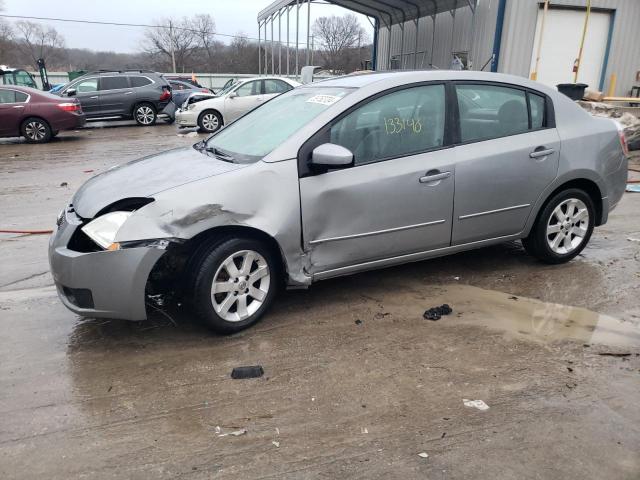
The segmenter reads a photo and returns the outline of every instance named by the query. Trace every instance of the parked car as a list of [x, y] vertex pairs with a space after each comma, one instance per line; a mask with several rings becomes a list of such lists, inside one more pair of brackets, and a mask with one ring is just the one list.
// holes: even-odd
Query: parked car
[[0, 137], [13, 137], [22, 136], [30, 143], [42, 143], [47, 142], [62, 130], [80, 128], [86, 121], [80, 104], [77, 99], [62, 99], [52, 94], [28, 87], [12, 86], [0, 86]]
[[63, 303], [79, 315], [137, 320], [146, 318], [145, 302], [177, 296], [213, 328], [223, 332], [235, 332], [256, 322], [266, 312], [280, 286], [303, 288], [327, 278], [436, 257], [521, 238], [527, 251], [549, 265], [567, 262], [584, 250], [595, 226], [603, 225], [625, 191], [627, 166], [623, 136], [611, 119], [593, 117], [565, 96], [544, 85], [519, 77], [481, 72], [436, 70], [425, 72], [392, 72], [342, 77], [298, 87], [271, 100], [193, 147], [175, 149], [114, 168], [86, 182], [61, 213], [49, 249], [52, 273]]
[[153, 125], [156, 121], [158, 115], [168, 104], [171, 99], [171, 85], [159, 74], [154, 72], [142, 70], [134, 71], [103, 71], [88, 73], [70, 82], [55, 94], [65, 97], [74, 97], [79, 100], [88, 119], [133, 119], [140, 125]]
[[181, 107], [175, 114], [176, 122], [179, 127], [197, 127], [204, 132], [212, 133], [274, 97], [295, 88], [299, 83], [291, 79], [276, 77], [257, 77], [242, 80], [230, 85], [217, 94], [216, 97], [203, 101], [189, 104], [186, 109]]
[[26, 86], [37, 90], [37, 85], [33, 77], [30, 73], [23, 69], [10, 68], [5, 65], [0, 65], [0, 84], [7, 85]]

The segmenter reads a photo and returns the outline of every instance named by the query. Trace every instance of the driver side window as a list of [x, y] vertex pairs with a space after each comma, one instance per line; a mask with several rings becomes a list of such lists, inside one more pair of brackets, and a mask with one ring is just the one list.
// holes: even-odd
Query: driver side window
[[396, 157], [414, 154], [440, 147], [444, 144], [445, 110], [445, 86], [440, 84], [408, 88], [388, 94], [369, 102], [353, 111], [333, 125], [330, 132], [330, 142], [348, 148], [355, 156], [355, 165], [370, 163]]
[[94, 78], [95, 79], [88, 79], [81, 82], [76, 85], [76, 91], [79, 93], [85, 93], [96, 92], [98, 88], [98, 80]]
[[239, 97], [258, 95], [259, 93], [259, 85], [260, 85], [259, 81], [251, 81], [253, 82], [248, 82], [239, 87], [236, 91]]

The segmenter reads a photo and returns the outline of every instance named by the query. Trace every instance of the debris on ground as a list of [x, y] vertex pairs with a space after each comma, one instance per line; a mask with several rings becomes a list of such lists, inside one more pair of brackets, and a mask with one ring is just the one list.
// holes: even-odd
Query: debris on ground
[[422, 458], [426, 458], [425, 459], [429, 457], [429, 455], [425, 452], [420, 452], [422, 453], [418, 453], [418, 456]]
[[60, 187], [66, 187], [68, 186], [68, 182], [62, 182], [61, 184], [60, 182]]
[[629, 237], [628, 236], [627, 241], [636, 242], [640, 242], [640, 239], [639, 238]]
[[237, 367], [232, 370], [231, 377], [233, 379], [239, 379], [256, 378], [261, 377], [264, 373], [263, 367], [259, 365], [255, 366], [247, 366]]
[[453, 311], [451, 307], [447, 304], [443, 304], [443, 305], [435, 307], [430, 308], [424, 312], [423, 317], [426, 319], [434, 321], [438, 320], [444, 315], [449, 315]]
[[627, 357], [631, 356], [631, 353], [626, 353], [628, 352], [623, 353], [609, 352], [602, 352], [597, 354], [601, 356], [621, 357]]
[[83, 170], [83, 173], [93, 173], [94, 171], [93, 169], [89, 169], [87, 170]]
[[198, 132], [194, 131], [187, 133], [178, 133], [177, 135], [178, 137], [182, 137], [193, 138], [198, 137]]
[[518, 299], [518, 297], [516, 296], [511, 296], [509, 297], [508, 298], [508, 299], [517, 301]]
[[272, 441], [272, 444], [277, 448], [279, 448], [280, 444], [280, 442], [276, 441]]
[[356, 319], [355, 322], [356, 325], [361, 325], [363, 323], [360, 319]]
[[632, 184], [628, 183], [626, 187], [626, 191], [629, 192], [636, 193], [640, 193], [640, 184]]
[[247, 433], [247, 430], [243, 428], [235, 431], [224, 433], [218, 433], [221, 432], [221, 431], [220, 427], [216, 427], [216, 431], [218, 434], [218, 437], [235, 436], [239, 436], [243, 435]]
[[361, 433], [364, 434], [368, 434], [368, 429], [365, 427], [361, 427]]
[[463, 399], [463, 403], [465, 407], [475, 408], [482, 411], [488, 410], [490, 407], [482, 400], [473, 400]]

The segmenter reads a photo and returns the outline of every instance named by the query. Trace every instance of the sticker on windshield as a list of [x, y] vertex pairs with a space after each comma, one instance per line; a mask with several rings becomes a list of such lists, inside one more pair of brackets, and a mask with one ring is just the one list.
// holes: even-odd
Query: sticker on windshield
[[310, 98], [305, 102], [310, 103], [315, 103], [325, 105], [330, 105], [336, 102], [341, 99], [341, 97], [332, 95], [314, 95], [314, 96]]

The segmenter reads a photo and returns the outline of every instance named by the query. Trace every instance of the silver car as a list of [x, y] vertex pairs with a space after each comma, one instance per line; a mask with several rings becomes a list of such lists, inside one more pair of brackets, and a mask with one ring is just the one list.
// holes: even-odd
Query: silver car
[[449, 254], [520, 238], [529, 253], [550, 264], [568, 262], [585, 247], [595, 226], [602, 225], [623, 195], [628, 171], [623, 139], [614, 121], [593, 117], [555, 90], [519, 77], [478, 72], [430, 71], [347, 76], [299, 87], [277, 97], [192, 147], [172, 150], [111, 169], [85, 183], [61, 213], [49, 249], [51, 268], [63, 304], [79, 315], [143, 320], [149, 301], [155, 309], [179, 298], [215, 330], [230, 333], [254, 324], [268, 308], [280, 287], [304, 288], [319, 280]]

